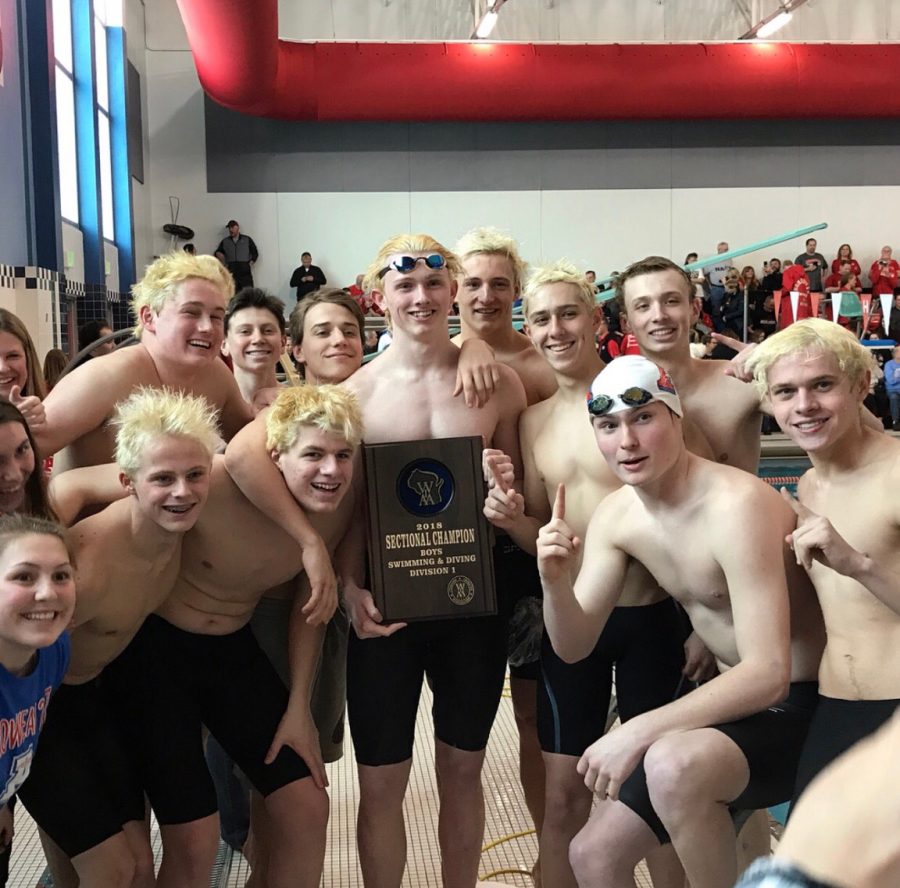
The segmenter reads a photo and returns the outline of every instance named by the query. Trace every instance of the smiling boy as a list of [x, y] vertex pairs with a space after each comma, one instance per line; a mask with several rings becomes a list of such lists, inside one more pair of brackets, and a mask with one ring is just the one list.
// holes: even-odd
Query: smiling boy
[[[355, 633], [351, 634], [348, 664], [348, 706], [360, 781], [358, 836], [360, 859], [366, 885], [400, 886], [406, 862], [406, 840], [402, 804], [411, 770], [416, 712], [424, 674], [434, 682], [435, 761], [441, 784], [440, 831], [443, 881], [446, 888], [474, 888], [484, 830], [484, 804], [480, 777], [487, 741], [500, 699], [506, 664], [507, 621], [500, 616], [423, 622], [408, 626], [384, 626], [370, 593], [362, 587], [364, 540], [360, 539], [354, 558], [347, 561], [343, 571], [345, 601]], [[500, 364], [496, 391], [480, 409], [474, 411], [453, 395], [461, 352], [449, 338], [447, 318], [456, 294], [460, 265], [456, 256], [428, 235], [398, 235], [383, 243], [367, 273], [366, 285], [391, 321], [394, 342], [386, 352], [352, 376], [345, 385], [360, 397], [368, 444], [478, 435], [490, 446], [504, 450], [518, 466], [517, 420], [526, 400], [522, 385], [514, 371]]]
[[252, 415], [226, 366], [218, 358], [222, 339], [226, 303], [234, 291], [231, 275], [211, 256], [192, 256], [181, 251], [162, 256], [148, 267], [144, 277], [133, 289], [133, 311], [137, 319], [138, 345], [93, 359], [63, 378], [44, 402], [48, 421], [36, 435], [42, 455], [57, 454], [53, 465], [57, 472], [79, 466], [105, 464], [113, 458], [113, 432], [105, 425], [115, 405], [139, 386], [162, 387], [202, 396], [219, 411], [223, 435], [229, 439]]
[[896, 439], [866, 427], [861, 412], [875, 364], [871, 354], [849, 331], [830, 321], [809, 318], [792, 325], [764, 342], [747, 361], [759, 390], [765, 394], [783, 431], [808, 454], [813, 466], [798, 483], [798, 502], [791, 502], [798, 516], [798, 526], [788, 541], [816, 587], [827, 630], [827, 642], [819, 673], [820, 698], [798, 773], [795, 799], [827, 764], [884, 723], [900, 703], [900, 508], [896, 494], [900, 480], [900, 444]]
[[221, 352], [232, 361], [234, 375], [243, 398], [256, 412], [274, 401], [278, 393], [278, 382], [275, 369], [285, 344], [284, 302], [257, 288], [245, 288], [230, 299], [224, 318], [224, 339]]

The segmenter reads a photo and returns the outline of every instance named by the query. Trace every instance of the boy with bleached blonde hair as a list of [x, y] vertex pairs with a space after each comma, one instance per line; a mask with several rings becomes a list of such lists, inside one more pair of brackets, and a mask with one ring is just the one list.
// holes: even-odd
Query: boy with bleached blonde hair
[[[185, 542], [178, 576], [167, 599], [146, 622], [127, 653], [128, 694], [121, 694], [124, 722], [146, 778], [144, 788], [160, 825], [164, 854], [158, 885], [206, 886], [218, 844], [216, 798], [199, 741], [201, 724], [205, 725], [258, 791], [261, 820], [254, 819], [254, 870], [270, 888], [315, 888], [321, 879], [328, 812], [327, 784], [317, 731], [310, 712], [310, 698], [324, 627], [308, 623], [302, 610], [310, 596], [300, 551], [274, 521], [244, 498], [218, 457], [213, 464], [209, 503]], [[353, 394], [333, 386], [304, 386], [282, 390], [266, 417], [268, 451], [294, 501], [332, 551], [347, 530], [352, 510], [351, 484], [354, 452], [362, 432], [359, 407]], [[273, 643], [286, 663], [287, 688], [248, 624], [263, 594], [278, 595], [291, 602], [286, 639]]]
[[819, 701], [800, 761], [794, 795], [795, 801], [825, 766], [888, 720], [900, 703], [900, 508], [896, 494], [900, 480], [900, 442], [868, 427], [862, 407], [875, 363], [870, 352], [847, 330], [832, 321], [811, 318], [793, 324], [761, 343], [746, 362], [783, 431], [808, 454], [813, 467], [799, 480], [796, 501], [785, 493], [797, 516], [797, 528], [786, 539], [814, 584], [825, 621], [827, 641], [819, 672]]
[[543, 288], [552, 284], [571, 284], [574, 289], [570, 291], [575, 299], [593, 314], [597, 303], [593, 286], [576, 266], [564, 258], [556, 262], [534, 268], [525, 284], [522, 302], [522, 310], [527, 322], [532, 309], [535, 296]]
[[207, 498], [213, 453], [218, 440], [215, 410], [203, 399], [175, 391], [140, 388], [117, 406], [112, 423], [115, 429], [117, 466], [105, 467], [105, 481], [99, 467], [74, 472], [67, 480], [88, 485], [83, 499], [96, 500], [125, 493], [125, 497], [72, 527], [73, 553], [78, 563], [78, 597], [72, 632], [72, 656], [63, 687], [54, 699], [45, 751], [39, 752], [32, 775], [22, 793], [23, 801], [53, 845], [45, 844], [59, 884], [67, 866], [57, 847], [70, 859], [83, 887], [115, 885], [153, 886], [153, 857], [143, 829], [144, 803], [136, 765], [121, 729], [111, 688], [123, 653], [146, 618], [165, 600], [178, 575], [183, 537], [195, 523]]

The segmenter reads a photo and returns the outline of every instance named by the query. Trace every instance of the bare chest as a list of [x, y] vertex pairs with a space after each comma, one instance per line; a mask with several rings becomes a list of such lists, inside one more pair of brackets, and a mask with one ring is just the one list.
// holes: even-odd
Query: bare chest
[[499, 420], [499, 411], [492, 401], [481, 408], [467, 408], [462, 397], [454, 397], [452, 380], [417, 379], [413, 380], [379, 382], [364, 399], [364, 440], [368, 443], [381, 443], [397, 441], [467, 436], [481, 436], [487, 444], [491, 441]]

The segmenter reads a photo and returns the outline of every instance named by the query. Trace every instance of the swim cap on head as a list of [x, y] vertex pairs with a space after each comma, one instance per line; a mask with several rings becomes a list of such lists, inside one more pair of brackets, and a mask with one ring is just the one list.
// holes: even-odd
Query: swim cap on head
[[616, 358], [595, 378], [587, 395], [588, 411], [593, 416], [600, 416], [619, 412], [643, 405], [653, 400], [661, 401], [680, 417], [683, 413], [681, 403], [673, 384], [664, 370], [644, 357], [636, 355], [627, 355]]

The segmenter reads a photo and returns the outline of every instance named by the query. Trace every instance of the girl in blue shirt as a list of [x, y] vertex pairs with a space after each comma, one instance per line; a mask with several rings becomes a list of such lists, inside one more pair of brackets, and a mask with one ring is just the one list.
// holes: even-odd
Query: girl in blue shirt
[[73, 616], [75, 601], [74, 571], [62, 528], [47, 520], [18, 514], [0, 516], [0, 848], [0, 884], [5, 884], [13, 825], [10, 801], [27, 777], [52, 694], [62, 681], [69, 661], [69, 638], [65, 631]]

